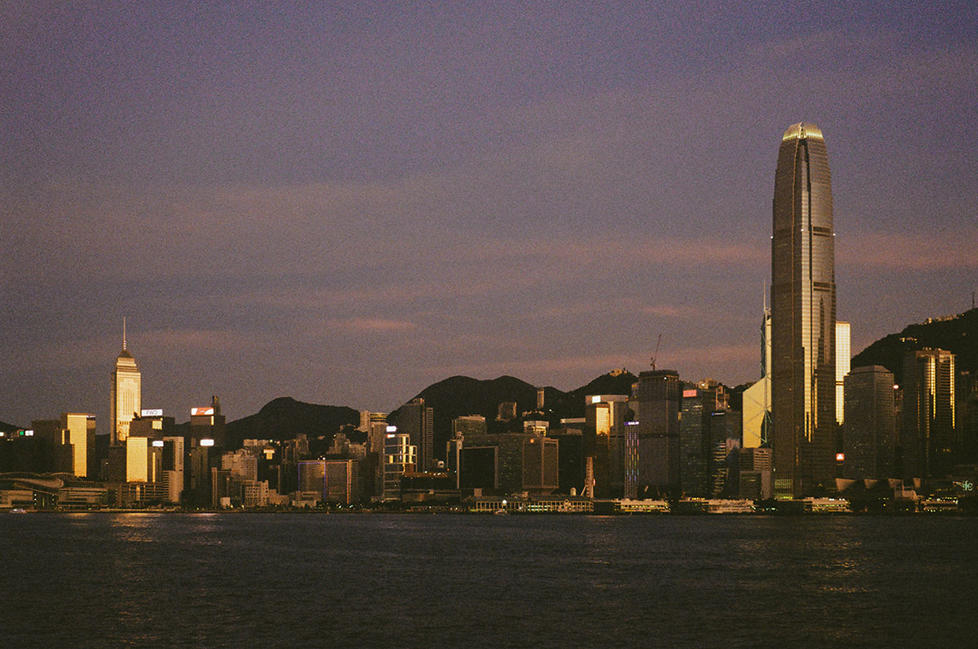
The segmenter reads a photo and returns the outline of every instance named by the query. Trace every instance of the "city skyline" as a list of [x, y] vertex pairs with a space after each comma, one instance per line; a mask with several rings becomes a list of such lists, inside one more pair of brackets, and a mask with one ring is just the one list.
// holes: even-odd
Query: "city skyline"
[[435, 381], [457, 373], [483, 378], [506, 374], [567, 390], [617, 366], [641, 372], [662, 333], [658, 364], [694, 381], [710, 376], [731, 385], [757, 380], [757, 327], [769, 265], [771, 141], [789, 123], [810, 119], [831, 133], [838, 233], [839, 318], [852, 323], [852, 351], [913, 321], [967, 309], [975, 283], [978, 240], [971, 195], [978, 171], [962, 129], [976, 116], [976, 8], [968, 3], [896, 8], [875, 4], [808, 12], [803, 23], [788, 9], [707, 4], [696, 7], [547, 8], [543, 6], [302, 8], [63, 5], [35, 3], [0, 8], [4, 128], [11, 136], [0, 171], [0, 198], [5, 206], [0, 277], [8, 310], [0, 341], [9, 368], [0, 379], [0, 419], [21, 425], [62, 412], [94, 412], [104, 433], [121, 318], [129, 316], [129, 343], [143, 376], [143, 405], [177, 415], [220, 394], [232, 419], [251, 413], [276, 396], [376, 410], [392, 410]]

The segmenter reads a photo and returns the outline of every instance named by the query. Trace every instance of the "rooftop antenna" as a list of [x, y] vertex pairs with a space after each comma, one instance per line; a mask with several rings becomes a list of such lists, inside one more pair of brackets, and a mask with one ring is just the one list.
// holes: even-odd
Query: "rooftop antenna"
[[125, 351], [127, 348], [126, 325], [126, 318], [124, 315], [123, 322], [123, 338], [122, 349]]
[[658, 336], [656, 345], [655, 350], [651, 358], [651, 367], [653, 371], [655, 371], [656, 365], [656, 361], [659, 349], [661, 342], [662, 335], [661, 332]]

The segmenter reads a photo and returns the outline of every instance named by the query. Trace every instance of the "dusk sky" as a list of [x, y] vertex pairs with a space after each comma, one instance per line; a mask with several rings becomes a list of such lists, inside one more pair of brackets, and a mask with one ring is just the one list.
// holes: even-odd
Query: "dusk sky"
[[0, 420], [23, 425], [67, 411], [94, 412], [100, 433], [108, 432], [110, 376], [128, 316], [129, 348], [143, 371], [143, 405], [187, 421], [190, 409], [219, 394], [229, 421], [253, 413], [274, 397], [389, 411], [435, 381], [457, 374], [489, 379], [505, 374], [568, 391], [613, 368], [644, 370], [661, 333], [657, 367], [675, 368], [686, 381], [712, 377], [732, 385], [757, 379], [763, 290], [770, 277], [771, 204], [778, 144], [787, 125], [814, 121], [825, 134], [834, 185], [838, 318], [851, 321], [853, 352], [911, 322], [967, 310], [978, 283], [978, 161], [972, 129], [978, 122], [978, 3], [545, 3], [335, 3], [11, 2], [0, 4], [0, 285], [2, 293]]

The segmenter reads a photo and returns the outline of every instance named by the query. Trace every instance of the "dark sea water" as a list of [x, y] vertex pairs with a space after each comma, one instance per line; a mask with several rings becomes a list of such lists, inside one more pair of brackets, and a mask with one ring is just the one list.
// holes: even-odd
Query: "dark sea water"
[[0, 648], [41, 647], [773, 647], [978, 647], [978, 518], [949, 516], [863, 517], [645, 516], [620, 517], [540, 516], [240, 514], [93, 514], [0, 515]]

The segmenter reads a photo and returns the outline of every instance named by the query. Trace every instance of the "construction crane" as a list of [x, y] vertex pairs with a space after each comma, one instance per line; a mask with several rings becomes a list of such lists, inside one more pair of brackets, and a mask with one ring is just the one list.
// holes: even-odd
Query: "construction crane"
[[656, 365], [656, 361], [659, 349], [661, 342], [662, 335], [661, 332], [658, 336], [656, 345], [655, 350], [651, 358], [651, 367], [654, 372]]

